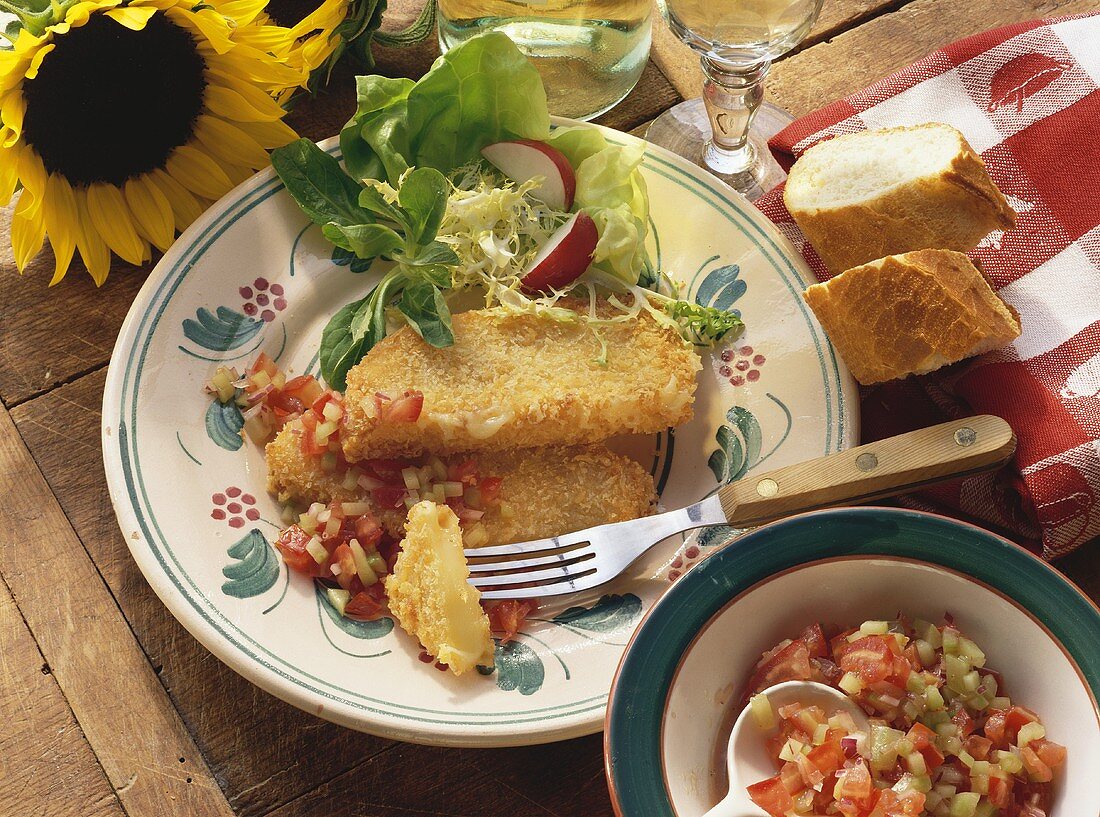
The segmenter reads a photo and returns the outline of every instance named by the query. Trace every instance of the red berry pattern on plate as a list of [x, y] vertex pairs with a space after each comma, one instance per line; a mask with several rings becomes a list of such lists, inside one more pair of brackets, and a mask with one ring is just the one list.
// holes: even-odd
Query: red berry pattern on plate
[[242, 309], [245, 314], [253, 318], [259, 317], [263, 322], [271, 322], [276, 317], [276, 313], [287, 309], [287, 303], [283, 286], [278, 283], [269, 283], [266, 278], [258, 277], [253, 281], [251, 286], [243, 286], [239, 288], [239, 294], [245, 300]]
[[765, 355], [756, 352], [751, 346], [746, 345], [738, 348], [726, 348], [720, 354], [721, 362], [718, 367], [718, 374], [729, 382], [732, 386], [739, 387], [749, 383], [757, 382], [761, 377], [760, 369], [766, 361]]
[[702, 551], [698, 545], [692, 544], [687, 547], [673, 559], [669, 565], [669, 569], [667, 575], [669, 582], [674, 582], [678, 579], [702, 557]]
[[212, 494], [211, 499], [212, 505], [211, 518], [218, 521], [225, 521], [229, 527], [236, 529], [244, 527], [247, 521], [254, 522], [260, 519], [259, 510], [255, 507], [256, 501], [255, 497], [248, 493], [244, 493], [239, 487], [231, 486], [222, 491]]

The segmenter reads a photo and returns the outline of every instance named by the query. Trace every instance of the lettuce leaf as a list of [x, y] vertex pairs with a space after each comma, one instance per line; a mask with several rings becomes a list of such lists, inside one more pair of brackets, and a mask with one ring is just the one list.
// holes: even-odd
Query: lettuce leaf
[[610, 145], [588, 156], [576, 166], [576, 208], [586, 210], [596, 223], [600, 236], [593, 258], [593, 265], [629, 284], [637, 283], [646, 265], [648, 257], [644, 246], [648, 228], [649, 206], [647, 189], [640, 168], [644, 155], [644, 143], [638, 142], [621, 146]]
[[384, 179], [395, 185], [409, 167], [431, 167], [447, 173], [464, 163], [478, 159], [481, 147], [498, 141], [521, 138], [546, 140], [550, 133], [545, 91], [538, 72], [503, 32], [489, 32], [467, 41], [442, 55], [418, 83], [375, 76], [357, 77], [358, 110], [341, 132], [341, 143], [348, 172], [360, 179]]

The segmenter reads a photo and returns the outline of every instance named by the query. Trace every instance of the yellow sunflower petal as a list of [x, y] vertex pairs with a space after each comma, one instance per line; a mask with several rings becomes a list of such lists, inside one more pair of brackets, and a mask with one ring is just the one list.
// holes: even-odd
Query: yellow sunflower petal
[[17, 174], [24, 189], [29, 190], [39, 199], [44, 196], [47, 178], [47, 173], [41, 159], [29, 145], [23, 144], [17, 156]]
[[31, 80], [36, 79], [43, 60], [50, 52], [54, 50], [55, 45], [51, 43], [42, 47], [33, 56], [29, 65], [24, 74], [25, 78]]
[[172, 242], [174, 235], [174, 220], [173, 211], [167, 197], [146, 175], [128, 180], [123, 189], [126, 201], [134, 218], [138, 232], [161, 250], [166, 250]]
[[234, 19], [239, 27], [253, 22], [262, 11], [266, 8], [268, 0], [232, 0], [216, 6], [218, 13]]
[[79, 219], [74, 192], [68, 181], [59, 174], [55, 173], [48, 178], [46, 195], [42, 205], [43, 218], [46, 230], [55, 258], [55, 273], [49, 284], [52, 287], [63, 279], [71, 262], [76, 246], [76, 238], [79, 231]]
[[40, 203], [30, 191], [24, 190], [14, 212], [11, 225], [11, 241], [17, 269], [22, 273], [29, 262], [42, 248], [45, 236], [45, 223], [41, 216]]
[[[205, 72], [208, 82], [205, 99], [207, 106], [212, 112], [229, 119], [256, 121], [271, 121], [282, 118], [286, 113], [271, 97], [265, 90], [258, 88], [247, 80], [209, 64]], [[215, 104], [223, 107], [230, 103], [227, 111], [213, 109]], [[219, 91], [233, 93], [236, 98], [219, 95]]]
[[111, 263], [110, 249], [91, 222], [86, 191], [77, 188], [74, 192], [79, 219], [76, 237], [77, 247], [83, 261], [96, 286], [101, 286], [109, 274]]
[[294, 141], [298, 136], [290, 126], [284, 122], [235, 122], [234, 124], [258, 142], [265, 149], [279, 148]]
[[144, 29], [150, 18], [158, 11], [154, 8], [148, 7], [122, 7], [106, 11], [105, 15], [127, 28], [136, 31]]
[[269, 52], [279, 58], [283, 58], [293, 45], [294, 39], [288, 28], [272, 25], [264, 25], [238, 29], [234, 38], [238, 45], [245, 44], [264, 52]]
[[254, 138], [236, 126], [210, 115], [201, 115], [196, 122], [194, 134], [206, 152], [216, 159], [228, 164], [239, 164], [254, 169], [265, 167], [269, 161], [267, 152]]
[[17, 160], [17, 151], [13, 150], [0, 148], [0, 207], [8, 206], [18, 183]]
[[148, 180], [157, 187], [169, 202], [174, 216], [176, 230], [182, 232], [202, 214], [203, 206], [191, 193], [163, 170], [157, 168], [147, 176]]
[[343, 20], [346, 15], [348, 4], [347, 0], [327, 0], [296, 24], [291, 30], [297, 39], [316, 30], [332, 29]]
[[234, 46], [231, 36], [232, 30], [226, 20], [212, 8], [206, 8], [196, 13], [177, 6], [169, 8], [165, 12], [173, 22], [181, 27], [195, 32], [200, 43], [213, 49], [215, 53], [224, 54], [231, 50]]
[[231, 53], [224, 55], [211, 55], [206, 58], [207, 65], [223, 74], [246, 79], [254, 83], [279, 88], [300, 85], [303, 79], [303, 73], [300, 69], [273, 59], [265, 51], [255, 47], [238, 43]]
[[137, 234], [132, 216], [121, 191], [115, 186], [101, 182], [90, 184], [86, 191], [88, 211], [91, 223], [95, 230], [118, 256], [135, 265], [141, 264], [149, 255], [148, 244]]
[[14, 90], [4, 96], [3, 101], [0, 105], [0, 121], [4, 125], [0, 130], [0, 147], [9, 148], [15, 145], [21, 134], [26, 108], [26, 103], [23, 95], [19, 90]]
[[165, 167], [169, 175], [197, 196], [215, 201], [226, 193], [233, 185], [230, 179], [218, 164], [204, 152], [190, 145], [184, 145], [177, 148], [168, 158]]

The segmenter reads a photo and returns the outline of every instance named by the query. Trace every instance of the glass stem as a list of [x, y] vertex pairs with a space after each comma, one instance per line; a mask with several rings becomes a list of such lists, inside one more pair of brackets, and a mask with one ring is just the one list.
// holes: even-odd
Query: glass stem
[[704, 162], [711, 171], [726, 176], [746, 171], [755, 163], [755, 150], [748, 138], [752, 121], [764, 95], [763, 82], [771, 66], [770, 61], [764, 60], [756, 63], [740, 64], [725, 63], [704, 54], [701, 61], [705, 79], [703, 97], [712, 127], [712, 137], [704, 147]]

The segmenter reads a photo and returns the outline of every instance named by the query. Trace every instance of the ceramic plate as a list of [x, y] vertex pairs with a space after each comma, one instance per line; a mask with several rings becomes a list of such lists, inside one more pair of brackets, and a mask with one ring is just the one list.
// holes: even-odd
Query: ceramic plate
[[890, 619], [900, 612], [934, 622], [950, 611], [962, 630], [986, 651], [990, 665], [1004, 673], [1004, 687], [1013, 700], [1038, 712], [1052, 739], [1068, 747], [1068, 760], [1056, 773], [1052, 814], [1061, 817], [1100, 813], [1100, 795], [1090, 775], [1100, 764], [1100, 644], [1100, 610], [1061, 573], [1019, 546], [982, 529], [934, 515], [889, 508], [851, 508], [800, 515], [756, 530], [699, 565], [658, 602], [639, 626], [620, 668], [607, 718], [605, 749], [612, 802], [619, 817], [693, 817], [704, 813], [729, 790], [724, 767], [725, 746], [747, 674], [762, 652], [815, 620], [844, 626], [872, 618]]
[[[270, 169], [238, 187], [197, 221], [162, 259], [135, 301], [114, 350], [104, 400], [103, 442], [109, 487], [123, 533], [149, 583], [176, 617], [215, 655], [253, 682], [296, 706], [347, 726], [404, 740], [449, 745], [519, 745], [563, 739], [600, 730], [612, 677], [627, 640], [644, 611], [706, 550], [713, 533], [666, 541], [602, 591], [542, 608], [516, 641], [498, 648], [495, 672], [456, 678], [421, 661], [419, 648], [387, 618], [365, 625], [339, 618], [304, 578], [289, 575], [271, 544], [278, 532], [279, 508], [266, 493], [262, 451], [239, 437], [240, 414], [212, 403], [201, 387], [220, 363], [242, 367], [263, 349], [289, 374], [316, 373], [318, 340], [326, 320], [343, 304], [366, 293], [378, 276], [334, 251], [298, 209]], [[652, 200], [651, 253], [699, 302], [741, 311], [749, 330], [735, 343], [705, 356], [693, 422], [672, 432], [614, 442], [651, 470], [666, 508], [688, 505], [754, 468], [780, 466], [849, 447], [858, 429], [855, 385], [800, 296], [811, 275], [788, 243], [755, 209], [711, 177], [661, 149], [650, 147], [643, 167]], [[612, 142], [632, 138], [606, 130]], [[337, 154], [335, 139], [322, 146]]]

